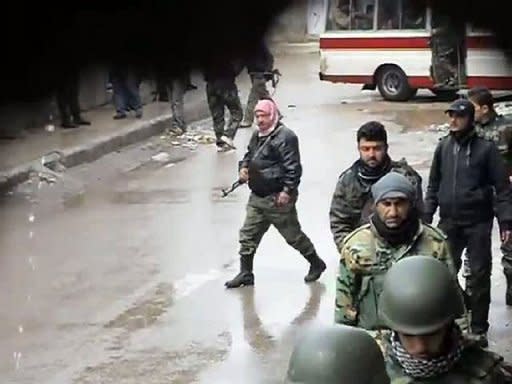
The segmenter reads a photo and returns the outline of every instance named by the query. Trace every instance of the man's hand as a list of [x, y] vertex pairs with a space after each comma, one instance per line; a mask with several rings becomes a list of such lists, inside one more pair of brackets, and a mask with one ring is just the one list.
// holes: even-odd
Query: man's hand
[[248, 168], [241, 168], [239, 174], [239, 180], [244, 183], [248, 181], [249, 177], [249, 175]]
[[287, 205], [290, 201], [290, 195], [287, 193], [283, 191], [284, 192], [279, 192], [276, 199], [276, 206], [278, 207], [282, 207]]

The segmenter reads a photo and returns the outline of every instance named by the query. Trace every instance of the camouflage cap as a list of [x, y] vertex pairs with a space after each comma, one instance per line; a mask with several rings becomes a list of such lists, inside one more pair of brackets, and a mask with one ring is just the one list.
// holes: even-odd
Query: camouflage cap
[[396, 172], [389, 172], [378, 180], [371, 188], [373, 199], [376, 204], [381, 201], [388, 198], [403, 198], [411, 201], [415, 201], [415, 188], [409, 179], [403, 175]]
[[295, 346], [290, 359], [287, 375], [287, 383], [316, 384], [389, 384], [390, 380], [386, 372], [384, 359], [381, 351], [376, 341], [364, 330], [344, 325], [329, 325], [308, 330]]

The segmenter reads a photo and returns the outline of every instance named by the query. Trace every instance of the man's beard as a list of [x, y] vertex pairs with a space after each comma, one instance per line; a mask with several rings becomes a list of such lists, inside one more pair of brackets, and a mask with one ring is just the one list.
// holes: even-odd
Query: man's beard
[[373, 157], [365, 162], [361, 157], [359, 161], [358, 173], [361, 178], [369, 181], [374, 182], [381, 178], [385, 174], [389, 171], [391, 165], [391, 161], [389, 157], [386, 153], [381, 161], [372, 167], [368, 163], [371, 159], [378, 160], [374, 157]]

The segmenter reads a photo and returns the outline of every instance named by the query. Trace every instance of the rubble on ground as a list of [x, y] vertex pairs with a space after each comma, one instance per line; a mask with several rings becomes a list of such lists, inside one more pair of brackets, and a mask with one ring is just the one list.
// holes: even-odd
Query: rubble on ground
[[162, 139], [174, 146], [187, 148], [191, 150], [196, 150], [199, 145], [206, 145], [213, 144], [217, 141], [215, 137], [211, 130], [203, 127], [196, 127], [191, 129], [183, 134], [177, 134], [171, 130], [168, 131], [160, 137]]

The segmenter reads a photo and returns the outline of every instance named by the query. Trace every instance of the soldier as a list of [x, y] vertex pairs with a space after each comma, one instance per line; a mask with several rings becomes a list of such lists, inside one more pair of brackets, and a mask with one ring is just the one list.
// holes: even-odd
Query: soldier
[[439, 206], [440, 219], [439, 226], [447, 236], [451, 254], [457, 271], [460, 269], [462, 252], [466, 247], [469, 260], [471, 294], [467, 299], [467, 305], [471, 313], [471, 328], [475, 338], [479, 339], [483, 346], [487, 345], [488, 318], [490, 302], [492, 258], [491, 247], [491, 235], [494, 214], [493, 199], [503, 243], [507, 243], [511, 235], [512, 223], [512, 192], [504, 163], [495, 144], [476, 135], [474, 124], [474, 106], [469, 100], [458, 99], [446, 111], [450, 117], [450, 133], [441, 139], [435, 150], [431, 167], [425, 202], [425, 222], [432, 223], [434, 214]]
[[233, 279], [225, 283], [227, 288], [236, 288], [241, 286], [254, 284], [253, 265], [253, 259], [260, 241], [271, 225], [274, 225], [287, 242], [291, 246], [301, 253], [310, 264], [309, 273], [303, 278], [307, 283], [317, 280], [326, 268], [324, 261], [319, 257], [311, 241], [302, 230], [298, 218], [296, 207], [296, 202], [298, 198], [298, 188], [302, 174], [298, 139], [294, 132], [285, 126], [281, 121], [278, 109], [273, 100], [265, 99], [259, 101], [255, 109], [255, 113], [258, 130], [253, 133], [249, 143], [247, 152], [240, 164], [240, 181], [247, 182], [252, 192], [249, 199], [245, 221], [240, 232], [240, 273]]
[[464, 62], [464, 48], [465, 25], [455, 21], [440, 13], [435, 13], [432, 18], [432, 25], [433, 27], [431, 40], [432, 58], [432, 71], [436, 87], [451, 86], [455, 86], [463, 81], [459, 76], [459, 68]]
[[340, 252], [345, 237], [361, 225], [367, 223], [373, 204], [370, 191], [372, 185], [389, 172], [393, 171], [405, 175], [413, 184], [416, 190], [416, 208], [421, 211], [423, 203], [422, 186], [422, 180], [419, 174], [403, 159], [397, 162], [392, 160], [388, 155], [387, 134], [383, 125], [375, 121], [371, 121], [362, 125], [357, 132], [357, 141], [360, 158], [349, 168], [342, 172], [338, 180], [332, 199], [330, 211], [330, 225], [335, 244]]
[[266, 86], [267, 79], [266, 74], [270, 73], [273, 69], [274, 62], [274, 58], [263, 39], [262, 39], [252, 52], [246, 63], [248, 73], [249, 73], [251, 81], [251, 89], [249, 94], [244, 118], [240, 126], [243, 127], [248, 127], [252, 126], [254, 119], [254, 108], [258, 100], [269, 97], [269, 93]]
[[[204, 76], [207, 83], [206, 88], [208, 105], [213, 119], [213, 127], [215, 132], [217, 149], [219, 152], [223, 152], [235, 149], [233, 141], [243, 116], [243, 112], [235, 80], [237, 75], [234, 65], [228, 62], [219, 63], [215, 62], [208, 65], [204, 72]], [[230, 113], [230, 118], [227, 129], [225, 129], [225, 110], [226, 106]]]
[[510, 367], [503, 362], [503, 357], [483, 349], [474, 341], [468, 340], [462, 333], [454, 321], [464, 310], [463, 300], [453, 276], [443, 263], [429, 256], [414, 256], [399, 261], [390, 268], [383, 282], [383, 290], [379, 300], [379, 311], [381, 319], [392, 331], [385, 343], [385, 355], [387, 366], [387, 371], [392, 383], [476, 383], [485, 383], [492, 384], [512, 382]]
[[445, 234], [429, 225], [422, 224], [416, 206], [416, 189], [406, 177], [398, 173], [390, 172], [373, 185], [372, 193], [375, 204], [375, 212], [370, 218], [370, 223], [364, 225], [346, 237], [341, 253], [337, 283], [335, 314], [335, 322], [378, 331], [382, 326], [378, 318], [377, 299], [380, 293], [382, 281], [386, 272], [394, 262], [414, 254], [429, 254], [447, 264], [455, 277], [456, 273], [448, 249]]
[[[475, 126], [477, 134], [495, 143], [505, 162], [509, 177], [512, 176], [512, 122], [503, 115], [498, 115], [494, 108], [494, 100], [490, 91], [484, 87], [475, 87], [468, 92], [468, 97], [475, 108]], [[503, 254], [502, 263], [506, 280], [506, 305], [512, 306], [512, 243], [510, 240], [502, 243], [501, 249]]]
[[295, 344], [289, 363], [286, 383], [317, 384], [389, 384], [390, 380], [386, 372], [384, 357], [375, 341], [366, 332], [356, 328], [339, 325], [332, 325], [310, 330]]
[[171, 74], [166, 70], [159, 68], [157, 71], [157, 75], [160, 82], [160, 92], [165, 89], [165, 96], [164, 100], [169, 100], [170, 95], [171, 110], [172, 112], [171, 125], [170, 131], [180, 136], [187, 131], [187, 126], [184, 115], [184, 97], [186, 84], [186, 80], [183, 74], [177, 75]]

